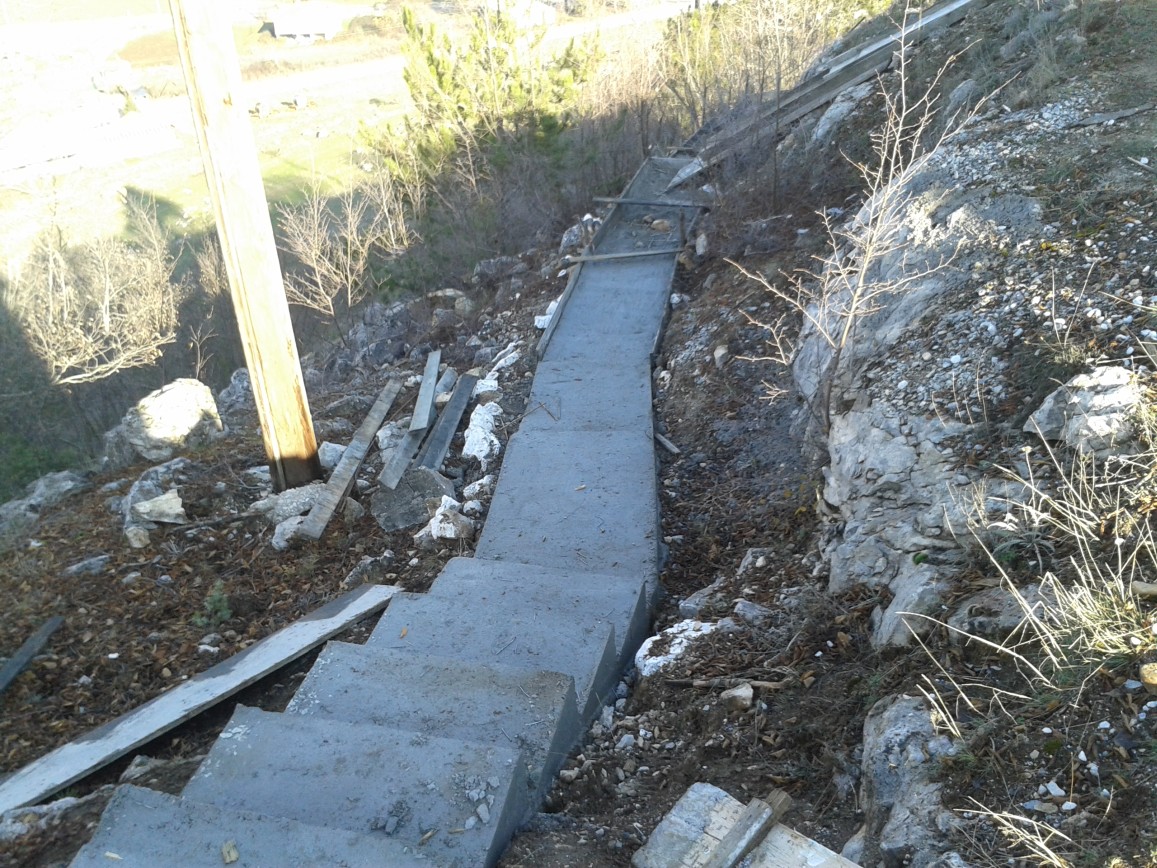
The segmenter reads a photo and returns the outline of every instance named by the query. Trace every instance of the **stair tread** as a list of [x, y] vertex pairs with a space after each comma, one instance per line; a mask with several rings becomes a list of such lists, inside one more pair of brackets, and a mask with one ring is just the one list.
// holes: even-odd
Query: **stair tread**
[[364, 834], [387, 829], [393, 839], [422, 851], [443, 866], [491, 865], [526, 812], [529, 794], [525, 757], [517, 747], [478, 743], [320, 717], [273, 713], [240, 706], [183, 792], [186, 797], [232, 809], [254, 811]]
[[573, 677], [562, 673], [526, 670], [505, 666], [476, 664], [468, 661], [404, 650], [330, 642], [319, 656], [286, 709], [286, 714], [313, 715], [506, 746], [519, 745], [525, 753], [528, 769], [540, 797], [544, 795], [552, 779], [581, 734]]
[[79, 852], [70, 865], [77, 867], [118, 865], [154, 868], [218, 868], [223, 864], [225, 848], [235, 847], [238, 868], [251, 868], [255, 866], [326, 865], [373, 868], [385, 864], [405, 868], [436, 864], [409, 846], [380, 834], [366, 835], [312, 825], [283, 817], [272, 817], [249, 811], [234, 811], [131, 785], [123, 785], [116, 790], [92, 839]]

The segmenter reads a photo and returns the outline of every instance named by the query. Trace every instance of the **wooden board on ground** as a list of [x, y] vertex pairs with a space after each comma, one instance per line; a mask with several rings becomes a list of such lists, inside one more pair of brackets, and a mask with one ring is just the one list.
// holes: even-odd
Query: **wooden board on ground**
[[0, 694], [21, 674], [24, 669], [41, 650], [56, 631], [63, 624], [64, 620], [61, 616], [52, 616], [39, 629], [23, 642], [19, 649], [11, 656], [0, 670]]
[[870, 79], [889, 65], [898, 41], [905, 40], [913, 44], [921, 41], [933, 25], [948, 26], [964, 18], [970, 6], [981, 0], [948, 0], [924, 11], [892, 33], [852, 49], [832, 59], [820, 75], [803, 83], [712, 137], [700, 150], [698, 157], [674, 177], [663, 192], [669, 192], [734, 153], [746, 144], [766, 138], [768, 128], [774, 126], [784, 135], [792, 123], [829, 102], [849, 87]]
[[564, 257], [565, 262], [574, 263], [598, 262], [652, 256], [676, 254], [680, 252], [681, 247], [644, 249], [603, 254], [586, 254]]
[[441, 354], [440, 350], [434, 350], [427, 357], [423, 376], [409, 428], [410, 432], [424, 430], [430, 426], [435, 404], [435, 389], [437, 382]]
[[385, 386], [342, 455], [330, 478], [322, 495], [311, 509], [307, 517], [298, 530], [298, 534], [315, 540], [320, 538], [330, 520], [352, 487], [354, 479], [368, 452], [371, 443], [402, 388], [401, 380], [392, 380]]
[[383, 468], [379, 476], [379, 482], [388, 489], [394, 490], [408, 468], [419, 449], [423, 439], [427, 433], [427, 429], [407, 432], [400, 443], [383, 456]]
[[297, 658], [361, 618], [382, 610], [400, 589], [395, 586], [365, 585], [336, 599], [245, 650], [182, 683], [158, 697], [36, 760], [0, 782], [0, 812], [36, 803], [173, 728]]
[[448, 402], [443, 409], [437, 421], [416, 461], [418, 466], [437, 471], [446, 457], [459, 423], [473, 394], [478, 377], [472, 374], [463, 374], [458, 380]]
[[[705, 868], [709, 865], [736, 865], [743, 855], [726, 862], [736, 851], [730, 844], [745, 837], [753, 847], [746, 857], [751, 868], [783, 868], [787, 866], [807, 866], [811, 868], [855, 868], [855, 864], [816, 842], [792, 830], [780, 822], [774, 823], [760, 842], [747, 832], [759, 828], [765, 813], [758, 804], [751, 810], [721, 789], [705, 783], [696, 783], [689, 788], [651, 834], [646, 843], [631, 859], [633, 868]], [[768, 804], [763, 806], [778, 817], [778, 812]], [[728, 836], [738, 823], [740, 827], [733, 838]], [[743, 824], [745, 816], [753, 822]]]
[[761, 842], [791, 806], [791, 799], [784, 793], [776, 791], [771, 794], [766, 802], [760, 799], [752, 799], [735, 822], [711, 852], [703, 868], [732, 868]]

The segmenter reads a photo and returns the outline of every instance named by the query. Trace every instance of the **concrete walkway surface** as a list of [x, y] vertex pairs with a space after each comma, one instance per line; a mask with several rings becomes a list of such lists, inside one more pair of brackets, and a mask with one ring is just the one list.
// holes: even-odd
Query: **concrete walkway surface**
[[[604, 705], [648, 630], [662, 560], [651, 401], [651, 360], [667, 311], [676, 250], [697, 211], [684, 205], [618, 205], [596, 238], [596, 254], [669, 250], [663, 254], [584, 262], [537, 369], [525, 418], [511, 439], [475, 557], [451, 559], [427, 594], [397, 594], [364, 647], [332, 641], [320, 655], [284, 714], [240, 706], [179, 799], [128, 785], [119, 788], [92, 839], [72, 865], [215, 866], [223, 865], [486, 866], [495, 864], [515, 831], [540, 805], [562, 763]], [[687, 159], [651, 157], [628, 186], [623, 198], [678, 203], [680, 197], [660, 194]]]

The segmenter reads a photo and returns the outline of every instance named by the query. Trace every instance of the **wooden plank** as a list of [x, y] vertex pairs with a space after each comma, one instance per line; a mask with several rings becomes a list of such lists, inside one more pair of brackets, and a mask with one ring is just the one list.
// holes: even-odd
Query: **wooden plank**
[[478, 376], [471, 374], [463, 374], [457, 382], [449, 400], [443, 409], [434, 427], [416, 460], [417, 466], [424, 467], [435, 471], [439, 469], [448, 452], [459, 423], [472, 397], [474, 388], [478, 381]]
[[315, 646], [346, 629], [352, 622], [381, 610], [400, 589], [395, 586], [365, 585], [328, 603], [307, 616], [132, 711], [55, 750], [0, 782], [0, 813], [37, 802], [168, 731], [265, 676], [295, 660]]
[[678, 247], [619, 252], [615, 253], [580, 255], [563, 257], [566, 262], [578, 263], [621, 260], [625, 259], [652, 256], [678, 254], [682, 248]]
[[34, 632], [7, 661], [0, 670], [0, 694], [4, 691], [21, 673], [46, 644], [51, 637], [64, 622], [63, 616], [53, 616]]
[[777, 823], [791, 806], [791, 798], [779, 790], [772, 792], [767, 801], [756, 798], [751, 800], [737, 821], [728, 831], [713, 850], [704, 864], [704, 868], [732, 868], [759, 844], [773, 825]]
[[753, 868], [785, 868], [785, 866], [807, 866], [807, 868], [858, 868], [857, 864], [845, 858], [819, 843], [780, 823], [773, 826], [764, 839], [749, 856], [749, 865]]
[[435, 388], [438, 378], [438, 371], [441, 354], [441, 350], [434, 350], [427, 357], [423, 376], [409, 428], [410, 431], [420, 431], [429, 427], [434, 412], [435, 402]]
[[712, 208], [712, 203], [708, 201], [697, 202], [689, 201], [664, 201], [656, 199], [603, 197], [595, 196], [592, 201], [603, 203], [652, 207], [693, 208]]
[[821, 76], [805, 82], [731, 127], [712, 137], [700, 151], [699, 157], [673, 178], [663, 192], [670, 191], [723, 160], [746, 142], [765, 133], [767, 128], [777, 122], [782, 129], [828, 102], [846, 88], [867, 80], [888, 66], [897, 42], [907, 39], [911, 45], [922, 40], [927, 30], [934, 24], [950, 25], [964, 18], [969, 7], [981, 0], [948, 0], [927, 10], [911, 22], [906, 22], [894, 32], [852, 49], [832, 59]]
[[242, 89], [240, 67], [231, 29], [231, 18], [221, 3], [202, 0], [170, 0], [176, 39], [231, 293], [274, 487], [277, 491], [306, 484], [322, 476], [316, 441], [255, 144]]
[[307, 517], [298, 530], [298, 534], [315, 540], [320, 538], [330, 520], [352, 487], [355, 477], [369, 450], [370, 445], [403, 386], [400, 380], [391, 380], [384, 388], [353, 437], [334, 470], [322, 495], [311, 509]]
[[380, 484], [392, 490], [396, 488], [398, 483], [409, 467], [421, 444], [427, 432], [427, 428], [416, 431], [409, 431], [395, 448], [384, 457], [384, 465], [379, 477]]
[[564, 309], [573, 293], [582, 269], [582, 264], [578, 263], [572, 270], [568, 278], [567, 284], [559, 299], [554, 312], [536, 347], [536, 357], [541, 360], [550, 341], [559, 324]]
[[[780, 138], [787, 133], [791, 124], [827, 103], [848, 87], [865, 81], [887, 68], [892, 58], [892, 50], [884, 49], [866, 57], [861, 63], [843, 71], [832, 79], [821, 79], [785, 96], [772, 110], [769, 116], [761, 114], [762, 126], [752, 120], [708, 142], [696, 159], [672, 179], [666, 190], [671, 190], [719, 163], [753, 140], [767, 135], [767, 128], [777, 123]], [[776, 112], [782, 112], [777, 119]]]

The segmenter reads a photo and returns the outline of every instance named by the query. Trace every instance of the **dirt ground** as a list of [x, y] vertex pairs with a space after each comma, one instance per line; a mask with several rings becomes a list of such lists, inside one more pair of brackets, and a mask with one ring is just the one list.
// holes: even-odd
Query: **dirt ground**
[[[799, 437], [799, 407], [783, 370], [767, 361], [767, 323], [783, 312], [725, 259], [767, 275], [811, 268], [824, 243], [816, 207], [855, 198], [854, 175], [831, 164], [822, 203], [803, 191], [771, 204], [759, 176], [739, 184], [712, 219], [711, 254], [679, 271], [674, 305], [655, 371], [656, 426], [680, 451], [660, 451], [663, 535], [670, 554], [661, 579], [668, 596], [655, 617], [656, 631], [682, 618], [679, 601], [722, 579], [700, 618], [717, 621], [741, 600], [769, 609], [761, 629], [710, 635], [661, 675], [624, 685], [618, 712], [596, 725], [562, 773], [542, 814], [516, 838], [500, 863], [506, 868], [623, 866], [690, 783], [706, 780], [743, 801], [777, 787], [795, 800], [787, 822], [804, 834], [838, 851], [863, 821], [857, 794], [863, 719], [874, 703], [894, 693], [915, 693], [921, 676], [941, 673], [1016, 688], [1000, 657], [933, 635], [930, 650], [872, 651], [867, 640], [868, 616], [881, 601], [869, 588], [831, 597], [816, 559], [822, 457]], [[68, 613], [66, 627], [3, 699], [2, 768], [11, 770], [216, 661], [196, 651], [208, 628], [196, 626], [217, 578], [227, 582], [230, 617], [212, 626], [229, 654], [332, 598], [361, 557], [392, 549], [396, 560], [378, 579], [422, 591], [454, 551], [418, 552], [406, 533], [384, 536], [368, 516], [335, 523], [320, 543], [285, 555], [271, 551], [268, 527], [226, 522], [192, 535], [176, 530], [143, 555], [127, 551], [104, 501], [116, 493], [100, 489], [130, 473], [94, 479], [94, 490], [44, 515], [33, 546], [0, 560], [0, 591], [16, 603], [0, 617], [0, 648], [14, 647], [50, 614]], [[966, 818], [979, 804], [1010, 810], [1034, 795], [1042, 772], [1069, 780], [1089, 809], [1064, 830], [1080, 843], [1070, 850], [1079, 864], [1154, 865], [1156, 738], [1137, 697], [1124, 688], [1126, 669], [1106, 664], [1078, 696], [1036, 695], [997, 725], [972, 729], [968, 749], [942, 770], [947, 804]], [[1157, 157], [1139, 145], [1154, 127], [1123, 124], [1094, 131], [1085, 150], [1034, 157], [1047, 219], [1065, 228], [1076, 251], [1101, 241], [1116, 256], [1126, 219], [1146, 225], [1157, 207], [1151, 184], [1122, 188], [1124, 158]], [[1154, 92], [1152, 44], [1119, 46], [1151, 4], [1100, 5], [1087, 33], [1098, 54], [1080, 72], [1106, 95], [1103, 110], [1133, 106], [1137, 94]], [[194, 455], [186, 500], [195, 519], [211, 520], [242, 509], [256, 494], [242, 472], [262, 462], [257, 434], [238, 423], [229, 439]], [[519, 295], [483, 292], [481, 313], [452, 330], [414, 336], [414, 346], [440, 345], [454, 364], [466, 364], [466, 338], [535, 340], [530, 321], [560, 289], [555, 278], [530, 282]], [[126, 760], [68, 790], [94, 800], [72, 821], [0, 846], [0, 865], [59, 865], [80, 846]], [[165, 763], [148, 771], [150, 785], [177, 791], [230, 713], [229, 702], [142, 749]], [[371, 374], [354, 388], [342, 386], [314, 397], [320, 424], [338, 439], [361, 421], [341, 396], [353, 393], [364, 410], [382, 381]], [[977, 865], [1013, 864], [1024, 856], [989, 826], [972, 822], [953, 842]], [[309, 664], [309, 657], [243, 693], [237, 701], [272, 709], [283, 706]], [[1008, 6], [994, 3], [988, 12], [939, 52], [997, 32]], [[723, 689], [741, 682], [759, 682], [751, 708], [737, 709], [721, 700]], [[63, 569], [99, 552], [112, 557], [98, 576], [66, 577]], [[993, 582], [980, 564], [960, 575], [952, 598]], [[1090, 780], [1080, 753], [1100, 757], [1099, 780]], [[342, 639], [355, 642], [373, 626], [365, 622]], [[532, 275], [552, 257], [541, 255], [527, 263]], [[404, 370], [419, 371], [420, 353]], [[617, 748], [627, 734], [635, 746]]]

